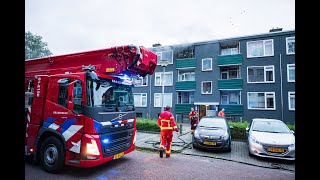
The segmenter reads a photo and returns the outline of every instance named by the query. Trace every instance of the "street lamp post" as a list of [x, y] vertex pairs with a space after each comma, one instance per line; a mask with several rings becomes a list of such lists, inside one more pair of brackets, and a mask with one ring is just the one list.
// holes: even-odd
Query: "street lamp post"
[[169, 63], [169, 61], [167, 60], [160, 60], [159, 62], [159, 66], [160, 64], [163, 68], [163, 76], [161, 77], [162, 89], [162, 104], [161, 102], [162, 106], [162, 111], [164, 111], [164, 80], [165, 68]]

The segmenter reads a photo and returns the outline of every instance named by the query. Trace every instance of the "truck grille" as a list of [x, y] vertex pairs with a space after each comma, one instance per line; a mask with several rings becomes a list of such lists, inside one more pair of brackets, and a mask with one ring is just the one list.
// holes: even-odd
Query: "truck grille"
[[124, 151], [130, 148], [131, 144], [132, 146], [133, 129], [129, 129], [121, 131], [104, 134], [102, 134], [101, 137], [102, 140], [107, 139], [108, 139], [108, 142], [100, 144], [102, 145], [103, 155], [104, 157], [111, 156]]

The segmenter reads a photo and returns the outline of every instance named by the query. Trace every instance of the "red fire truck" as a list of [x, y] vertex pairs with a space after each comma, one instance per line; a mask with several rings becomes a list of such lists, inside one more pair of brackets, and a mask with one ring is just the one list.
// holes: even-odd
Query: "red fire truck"
[[136, 132], [136, 116], [132, 89], [134, 85], [132, 79], [154, 74], [157, 63], [157, 58], [156, 54], [141, 46], [126, 45], [91, 51], [64, 55], [25, 60], [25, 113], [26, 121], [25, 154], [31, 156], [34, 162], [38, 162], [45, 171], [52, 173], [57, 173], [65, 166], [71, 166], [85, 168], [96, 166], [121, 157], [135, 150]]

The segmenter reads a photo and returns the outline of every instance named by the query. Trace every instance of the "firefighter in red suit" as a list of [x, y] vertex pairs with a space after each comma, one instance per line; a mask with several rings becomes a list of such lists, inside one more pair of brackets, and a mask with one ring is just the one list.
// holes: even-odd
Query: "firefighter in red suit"
[[195, 125], [198, 124], [198, 112], [193, 109], [195, 108], [191, 108], [191, 110], [189, 114], [189, 118], [191, 122], [191, 133], [193, 133], [195, 129]]
[[158, 119], [158, 124], [160, 127], [160, 134], [161, 138], [160, 145], [160, 156], [162, 159], [164, 150], [165, 148], [166, 157], [169, 158], [170, 156], [172, 144], [173, 131], [177, 131], [177, 135], [179, 135], [179, 131], [177, 126], [174, 120], [174, 116], [173, 115], [170, 111], [170, 106], [166, 106], [165, 109], [160, 115]]

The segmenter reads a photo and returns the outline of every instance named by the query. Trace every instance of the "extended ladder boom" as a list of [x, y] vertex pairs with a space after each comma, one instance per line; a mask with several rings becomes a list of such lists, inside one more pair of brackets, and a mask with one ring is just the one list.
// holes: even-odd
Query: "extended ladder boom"
[[25, 60], [25, 77], [31, 77], [35, 75], [45, 74], [50, 75], [56, 74], [73, 73], [82, 71], [82, 66], [87, 66], [91, 65], [95, 66], [96, 71], [101, 73], [110, 74], [118, 74], [128, 72], [132, 75], [139, 75], [144, 77], [148, 74], [151, 75], [153, 74], [157, 64], [157, 58], [156, 54], [149, 50], [141, 46], [128, 45], [124, 46], [117, 46], [109, 48], [91, 51], [77, 53], [71, 54], [47, 57], [43, 58], [31, 59]]

